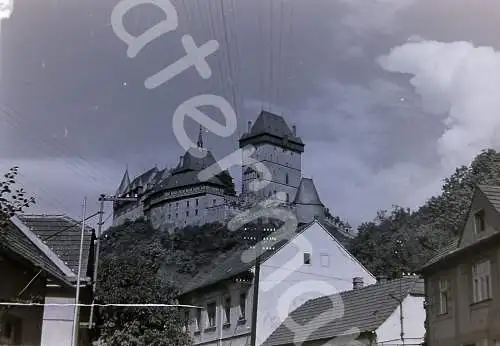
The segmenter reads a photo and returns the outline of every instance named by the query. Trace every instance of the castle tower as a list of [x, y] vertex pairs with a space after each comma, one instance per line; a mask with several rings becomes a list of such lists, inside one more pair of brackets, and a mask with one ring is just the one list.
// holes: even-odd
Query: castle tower
[[[291, 130], [282, 117], [262, 110], [252, 127], [251, 121], [248, 124], [248, 131], [240, 138], [239, 143], [240, 148], [250, 145], [254, 146], [256, 150], [252, 156], [253, 159], [258, 161], [265, 165], [270, 172], [272, 176], [267, 186], [256, 194], [256, 198], [267, 198], [279, 192], [283, 192], [287, 202], [291, 202], [294, 198], [301, 179], [301, 155], [304, 151], [304, 144], [300, 138], [296, 135], [296, 129], [294, 125]], [[242, 175], [242, 193], [245, 194], [251, 193], [249, 189], [250, 183], [260, 178], [255, 170], [250, 166], [248, 161], [243, 158]]]
[[316, 218], [324, 219], [325, 215], [325, 208], [319, 197], [319, 195], [315, 187], [313, 180], [309, 178], [302, 178], [299, 186], [298, 191], [293, 202], [293, 207], [299, 224], [310, 223]]

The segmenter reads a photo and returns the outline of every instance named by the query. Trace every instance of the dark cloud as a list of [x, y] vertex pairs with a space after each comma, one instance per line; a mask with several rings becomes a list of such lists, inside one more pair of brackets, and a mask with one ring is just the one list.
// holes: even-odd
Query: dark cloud
[[[1, 122], [3, 168], [20, 161], [26, 183], [42, 200], [37, 210], [49, 212], [53, 209], [79, 215], [80, 194], [94, 200], [100, 192], [114, 192], [126, 164], [134, 175], [154, 165], [162, 167], [175, 165], [182, 151], [172, 131], [172, 115], [178, 105], [191, 97], [204, 93], [219, 94], [235, 105], [239, 120], [238, 131], [229, 139], [207, 134], [206, 142], [219, 159], [237, 149], [237, 138], [262, 108], [269, 108], [297, 125], [299, 133], [306, 142], [304, 165], [306, 174], [314, 176], [322, 197], [330, 208], [356, 222], [371, 217], [377, 209], [400, 203], [415, 206], [436, 191], [443, 173], [434, 166], [439, 158], [436, 142], [446, 128], [440, 117], [429, 116], [407, 75], [389, 73], [376, 60], [413, 36], [444, 41], [469, 40], [477, 44], [499, 47], [497, 34], [500, 10], [492, 0], [482, 0], [465, 6], [465, 0], [456, 1], [344, 0], [336, 2], [325, 0], [247, 1], [241, 0], [175, 1], [179, 15], [179, 29], [150, 43], [134, 60], [126, 57], [126, 45], [116, 37], [110, 25], [110, 13], [118, 1], [40, 0], [16, 3], [13, 16], [2, 25], [3, 90], [4, 104]], [[152, 91], [144, 88], [144, 80], [184, 55], [180, 40], [186, 34], [192, 35], [198, 46], [214, 38], [220, 45], [219, 50], [207, 59], [214, 75], [208, 80], [202, 80], [193, 68]], [[128, 14], [124, 22], [131, 32], [139, 33], [163, 18], [154, 6], [144, 5]], [[198, 132], [194, 122], [187, 122], [188, 132], [194, 136]], [[221, 3], [226, 14], [223, 22]], [[213, 118], [222, 119], [214, 111]]]

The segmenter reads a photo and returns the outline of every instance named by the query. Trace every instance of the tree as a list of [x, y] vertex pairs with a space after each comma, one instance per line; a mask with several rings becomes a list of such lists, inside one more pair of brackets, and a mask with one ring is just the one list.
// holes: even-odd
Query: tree
[[[159, 235], [144, 219], [109, 230], [103, 240], [103, 255], [101, 259], [97, 295], [100, 302], [107, 304], [174, 304], [177, 291], [173, 284], [162, 279], [160, 275], [160, 269], [166, 257], [167, 250], [159, 239]], [[100, 341], [105, 345], [146, 346], [189, 345], [188, 335], [181, 330], [183, 325], [179, 309], [170, 307], [147, 307], [119, 308], [110, 307], [101, 310], [105, 322], [101, 324], [101, 334]]]
[[350, 245], [350, 251], [375, 274], [382, 275], [396, 276], [403, 272], [414, 272], [429, 259], [436, 251], [458, 236], [465, 224], [468, 212], [476, 184], [496, 185], [500, 180], [500, 169], [497, 162], [498, 154], [493, 150], [485, 150], [478, 155], [469, 166], [458, 167], [452, 175], [444, 179], [441, 194], [431, 198], [414, 212], [400, 207], [395, 207], [392, 212], [380, 211], [374, 221], [365, 223], [360, 226], [357, 238]]
[[8, 171], [3, 177], [4, 179], [0, 181], [0, 222], [4, 223], [13, 216], [18, 213], [20, 213], [26, 208], [35, 203], [34, 197], [26, 197], [26, 192], [21, 188], [17, 188], [16, 179], [18, 175], [19, 169], [16, 165]]

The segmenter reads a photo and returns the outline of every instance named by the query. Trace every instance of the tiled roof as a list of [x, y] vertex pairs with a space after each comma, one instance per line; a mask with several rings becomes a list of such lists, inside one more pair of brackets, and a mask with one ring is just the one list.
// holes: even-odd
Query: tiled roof
[[458, 238], [454, 238], [450, 243], [438, 250], [436, 252], [432, 258], [422, 266], [422, 269], [434, 264], [438, 262], [451, 253], [458, 249]]
[[[360, 333], [374, 331], [384, 323], [399, 306], [399, 300], [404, 299], [415, 286], [419, 279], [415, 276], [390, 281], [383, 283], [373, 284], [360, 289], [347, 291], [329, 296], [325, 296], [308, 301], [291, 313], [285, 320], [270, 336], [263, 345], [267, 346], [276, 345], [287, 345], [316, 340], [324, 342], [344, 334], [349, 334], [348, 330], [356, 330]], [[291, 331], [288, 326], [292, 326]]]
[[188, 171], [169, 176], [161, 185], [161, 189], [172, 189], [179, 188], [187, 186], [202, 184], [207, 184], [207, 183], [216, 185], [224, 187], [224, 185], [217, 177], [213, 177], [205, 181], [201, 181], [198, 177], [199, 172], [195, 171]]
[[478, 185], [479, 190], [484, 193], [486, 197], [498, 212], [500, 212], [500, 186], [499, 186]]
[[244, 134], [240, 140], [241, 141], [253, 137], [261, 135], [266, 134], [282, 139], [286, 137], [291, 141], [295, 142], [299, 144], [303, 144], [302, 140], [298, 137], [295, 136], [288, 126], [283, 117], [276, 115], [266, 111], [262, 111], [257, 118], [251, 129], [249, 133]]
[[[62, 215], [23, 215], [18, 217], [24, 224], [42, 240], [46, 243], [48, 247], [58, 255], [76, 275], [78, 272], [78, 265], [80, 252], [81, 230], [81, 223], [66, 216]], [[84, 238], [81, 275], [84, 278], [92, 274], [88, 272], [90, 263], [94, 233], [92, 228], [86, 227]]]
[[202, 158], [198, 158], [192, 155], [188, 152], [186, 152], [178, 166], [173, 172], [174, 175], [180, 172], [187, 171], [200, 171], [211, 166], [216, 163], [216, 161], [213, 155], [210, 151], [206, 151], [206, 156]]
[[0, 230], [0, 248], [12, 254], [14, 258], [29, 262], [34, 267], [42, 269], [51, 276], [57, 280], [70, 285], [70, 279], [39, 246], [38, 246], [25, 234], [17, 227], [10, 222], [6, 227]]
[[149, 183], [155, 176], [158, 172], [158, 168], [154, 167], [135, 178], [133, 180], [130, 184], [130, 190], [133, 190], [138, 187], [141, 186], [145, 187], [147, 183]]
[[[256, 249], [239, 249], [228, 258], [224, 260], [208, 273], [201, 273], [197, 275], [186, 284], [181, 292], [183, 295], [203, 287], [206, 287], [224, 280], [229, 279], [238, 275], [246, 272], [255, 266]], [[331, 227], [326, 226], [318, 220], [316, 220], [308, 224], [300, 226], [295, 233], [299, 234], [311, 226], [315, 222], [319, 223], [342, 244], [345, 245], [346, 237]], [[270, 249], [263, 251], [260, 257], [263, 262], [278, 251], [290, 241], [286, 239], [278, 242]], [[254, 259], [246, 263], [242, 259], [244, 251], [249, 251], [250, 257]]]

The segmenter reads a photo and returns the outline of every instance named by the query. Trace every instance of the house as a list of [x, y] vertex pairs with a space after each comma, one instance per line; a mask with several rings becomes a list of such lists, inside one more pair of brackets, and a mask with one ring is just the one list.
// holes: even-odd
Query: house
[[[352, 281], [354, 277], [360, 278], [367, 284], [373, 284], [377, 281], [370, 272], [365, 268], [346, 250], [345, 246], [353, 236], [335, 227], [325, 219], [316, 218], [308, 224], [302, 225], [296, 230], [291, 238], [267, 247], [259, 257], [261, 261], [259, 285], [256, 332], [258, 345], [262, 344], [283, 321], [290, 311], [301, 305], [304, 301], [318, 297], [352, 289]], [[184, 289], [179, 297], [181, 303], [205, 307], [205, 309], [194, 309], [185, 313], [186, 326], [193, 338], [195, 345], [224, 345], [241, 346], [249, 344], [251, 330], [255, 260], [244, 261], [245, 250], [238, 250], [210, 272], [197, 275]], [[255, 249], [250, 249], [250, 253], [255, 254]]]
[[[0, 281], [0, 301], [7, 304], [0, 307], [0, 344], [7, 345], [37, 346], [42, 345], [70, 345], [73, 327], [72, 318], [67, 329], [59, 323], [59, 338], [44, 342], [44, 333], [48, 322], [46, 318], [47, 308], [43, 306], [51, 287], [57, 287], [61, 290], [74, 290], [74, 283], [77, 277], [66, 264], [38, 237], [15, 216], [0, 232], [0, 271], [2, 275], [2, 281]], [[35, 305], [12, 305], [13, 303], [24, 304], [30, 304], [35, 303]]]
[[396, 280], [384, 281], [365, 287], [360, 286], [355, 279], [353, 290], [343, 292], [310, 300], [292, 312], [264, 343], [263, 346], [293, 345], [316, 346], [329, 344], [346, 345], [351, 341], [357, 340], [357, 345], [383, 346], [410, 345], [421, 345], [423, 341], [425, 332], [424, 324], [425, 318], [423, 281], [416, 276], [407, 276]]
[[[68, 275], [68, 281], [72, 284], [65, 286], [48, 282], [45, 291], [44, 302], [51, 305], [45, 307], [43, 313], [41, 345], [46, 346], [70, 345], [74, 324], [74, 306], [55, 306], [51, 304], [74, 304], [76, 300], [76, 289], [79, 264], [82, 229], [81, 223], [64, 215], [20, 215], [13, 221], [17, 228], [26, 234], [33, 234], [33, 241], [41, 242], [46, 248], [56, 256]], [[86, 227], [84, 232], [80, 281], [80, 304], [88, 304], [92, 303], [92, 282], [94, 263], [94, 249], [95, 233], [92, 228]], [[82, 306], [79, 310], [79, 345], [90, 345], [90, 340], [88, 326], [90, 309]]]
[[425, 279], [425, 286], [427, 310], [427, 342], [429, 346], [466, 345], [500, 345], [500, 199], [500, 187], [479, 185], [474, 192], [467, 220], [459, 237], [437, 253], [420, 271]]

